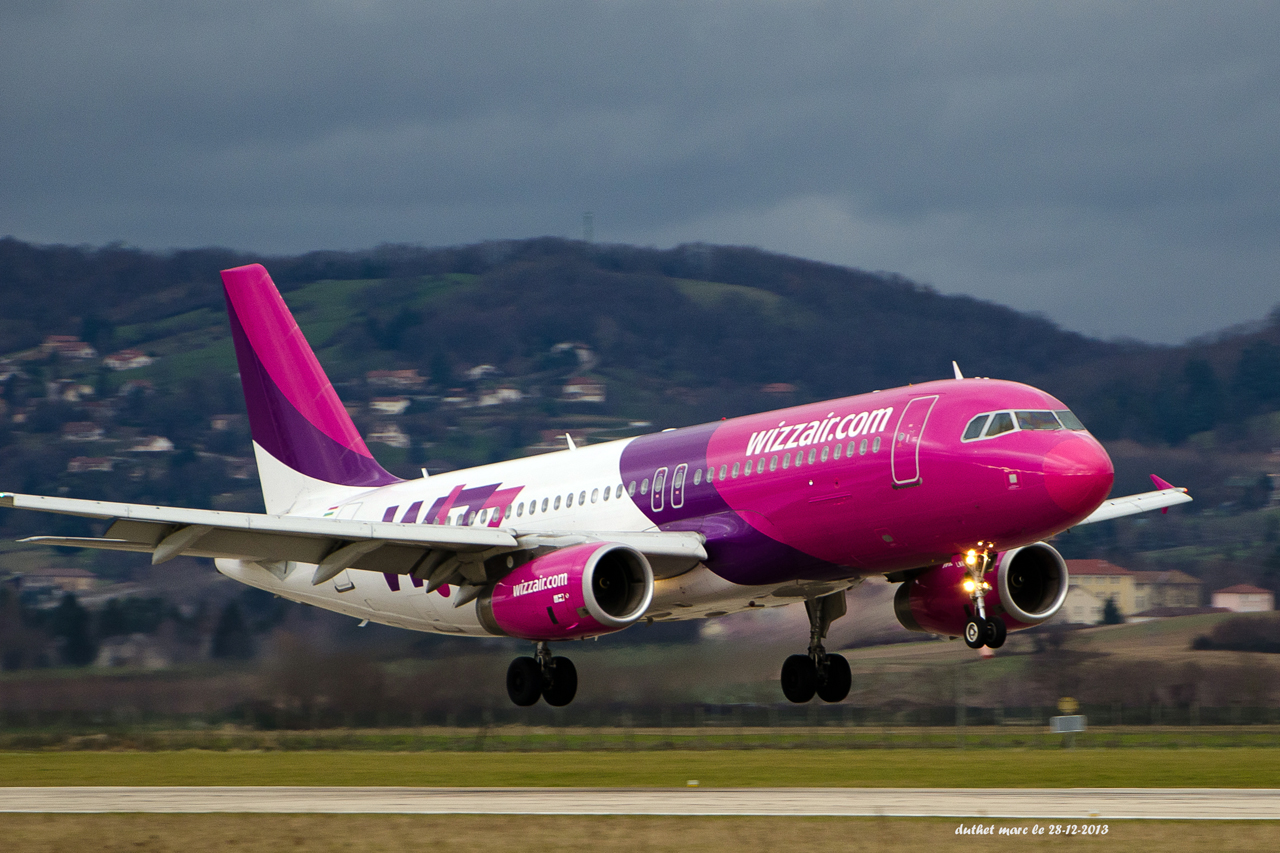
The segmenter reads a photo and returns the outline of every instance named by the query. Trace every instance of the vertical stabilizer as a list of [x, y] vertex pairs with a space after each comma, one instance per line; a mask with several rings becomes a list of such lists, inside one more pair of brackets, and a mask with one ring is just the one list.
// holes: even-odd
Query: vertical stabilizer
[[296, 509], [305, 511], [312, 503], [334, 503], [355, 493], [399, 481], [373, 458], [265, 268], [259, 263], [222, 271], [230, 323], [245, 397], [266, 511], [272, 514], [284, 514]]

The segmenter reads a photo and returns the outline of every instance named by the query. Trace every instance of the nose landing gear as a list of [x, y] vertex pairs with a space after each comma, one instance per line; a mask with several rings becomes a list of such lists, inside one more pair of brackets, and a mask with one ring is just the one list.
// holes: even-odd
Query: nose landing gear
[[968, 575], [963, 583], [964, 590], [969, 594], [972, 604], [971, 616], [964, 626], [964, 639], [967, 646], [973, 649], [979, 649], [985, 646], [995, 649], [1003, 645], [1007, 635], [1007, 627], [1003, 619], [996, 615], [987, 616], [984, 598], [991, 588], [985, 580], [986, 571], [990, 561], [990, 554], [987, 550], [979, 551], [975, 549], [967, 552], [965, 556], [965, 563], [968, 569]]
[[509, 697], [515, 705], [527, 707], [536, 704], [539, 698], [545, 699], [548, 704], [557, 707], [569, 704], [576, 694], [577, 682], [576, 668], [567, 657], [552, 656], [547, 642], [539, 641], [536, 645], [535, 657], [517, 657], [509, 666], [506, 679]]
[[816, 695], [824, 701], [832, 703], [844, 700], [850, 691], [852, 680], [849, 664], [843, 656], [826, 652], [822, 644], [831, 623], [848, 612], [843, 591], [819, 598], [806, 600], [805, 605], [809, 617], [811, 632], [807, 655], [791, 655], [784, 663], [781, 674], [781, 684], [784, 694], [789, 701], [799, 704], [808, 702]]

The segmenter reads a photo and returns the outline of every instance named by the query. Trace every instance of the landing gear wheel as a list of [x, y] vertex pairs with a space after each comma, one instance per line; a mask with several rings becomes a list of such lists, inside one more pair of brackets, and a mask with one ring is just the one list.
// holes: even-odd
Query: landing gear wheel
[[810, 701], [813, 697], [817, 688], [817, 669], [812, 659], [806, 655], [792, 655], [786, 659], [782, 668], [781, 683], [784, 694], [789, 701], [800, 704]]
[[974, 618], [967, 621], [964, 628], [964, 640], [967, 646], [972, 649], [979, 649], [986, 644], [987, 628], [986, 620]]
[[992, 616], [987, 622], [987, 630], [985, 638], [986, 645], [992, 649], [1000, 648], [1004, 643], [1007, 636], [1007, 626], [1001, 618]]
[[509, 697], [516, 706], [526, 707], [534, 705], [542, 695], [543, 689], [541, 669], [537, 660], [531, 657], [517, 657], [509, 666], [506, 680]]
[[558, 707], [567, 705], [572, 701], [576, 693], [577, 683], [577, 675], [575, 666], [568, 658], [556, 656], [551, 659], [551, 668], [549, 672], [549, 680], [542, 692], [542, 696], [549, 705]]
[[817, 687], [817, 694], [824, 702], [833, 703], [843, 701], [847, 696], [851, 688], [852, 678], [850, 668], [846, 659], [842, 655], [828, 654], [826, 658], [826, 666], [825, 677]]

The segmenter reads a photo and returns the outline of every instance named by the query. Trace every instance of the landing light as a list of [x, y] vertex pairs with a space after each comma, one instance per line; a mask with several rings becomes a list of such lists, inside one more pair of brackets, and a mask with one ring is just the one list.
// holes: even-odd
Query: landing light
[[974, 592], [975, 586], [975, 582], [971, 578], [964, 580], [962, 585], [965, 592], [970, 593]]
[[978, 559], [976, 550], [970, 549], [965, 556], [965, 561], [966, 565], [972, 568], [977, 564], [977, 559]]

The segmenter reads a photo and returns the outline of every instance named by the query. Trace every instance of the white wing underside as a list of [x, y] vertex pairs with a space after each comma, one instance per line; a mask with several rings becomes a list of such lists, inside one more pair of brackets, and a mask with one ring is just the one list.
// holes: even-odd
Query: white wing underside
[[1193, 500], [1185, 488], [1167, 488], [1161, 490], [1106, 500], [1091, 514], [1075, 526], [1083, 525], [1165, 508]]

